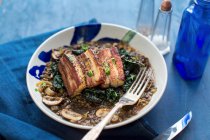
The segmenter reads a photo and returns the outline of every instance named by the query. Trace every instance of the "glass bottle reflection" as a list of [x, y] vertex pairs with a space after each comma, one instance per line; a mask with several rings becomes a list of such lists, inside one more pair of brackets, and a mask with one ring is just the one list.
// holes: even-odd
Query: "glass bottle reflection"
[[158, 13], [153, 29], [151, 37], [152, 42], [154, 43], [161, 52], [163, 55], [169, 52], [170, 50], [170, 42], [169, 38], [170, 34], [171, 16], [172, 12], [172, 6], [170, 1], [168, 0], [163, 0], [163, 1], [159, 10]]
[[152, 35], [151, 34], [154, 21], [154, 0], [140, 0], [140, 3], [138, 16], [136, 26], [136, 30], [146, 36]]

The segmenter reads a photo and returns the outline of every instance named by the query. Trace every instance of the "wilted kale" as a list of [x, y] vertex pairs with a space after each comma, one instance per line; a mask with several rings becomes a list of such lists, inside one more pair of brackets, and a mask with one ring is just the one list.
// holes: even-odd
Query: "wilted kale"
[[106, 90], [106, 99], [110, 102], [115, 102], [119, 100], [120, 96], [121, 96], [119, 92], [115, 91], [113, 88], [109, 88], [107, 89]]
[[83, 96], [89, 101], [96, 103], [100, 103], [104, 101], [111, 102], [109, 103], [113, 103], [117, 101], [118, 101], [121, 95], [112, 88], [109, 88], [105, 90], [104, 89], [96, 88], [92, 88], [90, 89], [85, 89], [82, 93]]
[[138, 73], [139, 67], [140, 66], [136, 57], [129, 54], [126, 50], [122, 48], [122, 49], [119, 50], [120, 56], [121, 54], [124, 70], [127, 77], [130, 73]]
[[100, 89], [92, 88], [91, 89], [87, 89], [83, 90], [82, 94], [87, 100], [95, 103], [99, 103], [103, 101], [105, 99], [106, 99], [105, 91]]
[[81, 44], [79, 48], [76, 48], [72, 50], [72, 53], [75, 55], [79, 55], [83, 53], [84, 52], [89, 49], [89, 48], [88, 44], [84, 44], [86, 43], [82, 44]]
[[61, 76], [62, 75], [58, 74], [54, 76], [53, 81], [53, 85], [56, 89], [60, 89], [64, 87], [63, 81]]
[[56, 89], [60, 89], [64, 87], [63, 81], [61, 76], [58, 70], [58, 62], [54, 61], [51, 63], [51, 70], [53, 75], [53, 79], [52, 83], [53, 85]]
[[54, 61], [51, 63], [51, 71], [53, 75], [53, 77], [59, 73], [58, 70], [58, 62]]
[[139, 64], [137, 59], [135, 59], [137, 58], [133, 56], [124, 49], [123, 48], [119, 50], [120, 56], [121, 54], [124, 69], [125, 75], [125, 82], [123, 86], [123, 87], [125, 93], [130, 87], [134, 81], [140, 69], [140, 64]]
[[72, 52], [72, 54], [77, 55], [79, 55], [83, 53], [85, 51], [81, 49], [73, 49]]

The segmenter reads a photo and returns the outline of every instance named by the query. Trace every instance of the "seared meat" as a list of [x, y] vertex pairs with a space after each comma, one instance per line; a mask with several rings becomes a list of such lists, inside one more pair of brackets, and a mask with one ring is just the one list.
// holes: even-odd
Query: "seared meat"
[[110, 85], [113, 87], [117, 87], [120, 86], [124, 84], [125, 77], [124, 75], [123, 64], [120, 56], [116, 47], [112, 47], [110, 48], [106, 48], [99, 51], [98, 56], [99, 62], [103, 67], [106, 74], [106, 78], [105, 82], [100, 86], [104, 88], [111, 86]]
[[85, 87], [86, 89], [85, 77], [81, 66], [79, 62], [74, 55], [70, 54], [71, 53], [67, 53], [63, 55], [63, 56], [60, 60], [59, 65], [58, 65], [60, 73], [61, 73], [64, 84], [67, 89], [69, 95], [76, 95], [80, 93]]
[[116, 47], [112, 47], [110, 48], [106, 48], [99, 50], [97, 54], [94, 54], [90, 49], [78, 56], [73, 55], [70, 51], [66, 52], [65, 53], [60, 59], [58, 66], [60, 73], [61, 73], [64, 84], [67, 90], [69, 95], [76, 95], [80, 93], [83, 89], [88, 88], [94, 87], [100, 85], [102, 86], [100, 87], [106, 88], [110, 86], [115, 87], [117, 87], [123, 85], [125, 80], [122, 61], [120, 56]]
[[108, 62], [108, 63], [110, 67], [110, 75], [109, 77], [111, 82], [111, 86], [116, 87], [120, 86], [124, 84], [125, 77], [123, 68], [123, 64], [120, 56], [118, 51], [116, 47], [112, 47], [111, 50], [112, 57]]
[[109, 74], [106, 73], [106, 70], [109, 70], [110, 68], [108, 64], [108, 60], [111, 59], [112, 55], [110, 49], [111, 48], [106, 48], [101, 50], [100, 50], [97, 56], [98, 56], [98, 60], [99, 64], [103, 67], [104, 70], [106, 75], [104, 83], [101, 84], [102, 89], [103, 88], [106, 88], [110, 86], [110, 83]]
[[88, 50], [76, 58], [81, 62], [81, 65], [83, 69], [84, 74], [86, 78], [86, 84], [88, 88], [94, 87], [99, 85], [103, 83], [104, 83], [105, 78], [105, 74], [102, 67], [99, 64], [96, 57], [95, 56], [93, 52], [90, 49]]

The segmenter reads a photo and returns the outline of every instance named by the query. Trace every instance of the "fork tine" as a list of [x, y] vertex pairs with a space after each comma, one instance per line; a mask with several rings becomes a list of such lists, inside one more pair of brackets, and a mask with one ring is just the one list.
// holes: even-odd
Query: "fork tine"
[[[144, 77], [147, 77], [147, 79], [144, 85], [142, 84], [145, 82], [140, 83], [144, 86], [142, 88], [138, 87], [136, 91], [136, 92], [139, 98], [141, 95], [142, 95], [148, 84], [151, 78], [152, 74], [152, 70], [150, 68], [147, 74], [148, 75]], [[140, 90], [140, 94], [139, 92]]]
[[138, 80], [139, 78], [142, 74], [143, 71], [144, 73], [145, 69], [141, 70], [143, 69], [141, 69], [133, 83], [127, 92], [128, 93], [131, 91], [135, 84]]
[[135, 93], [135, 92], [138, 87], [141, 88], [143, 84], [144, 83], [148, 73], [148, 71], [146, 71], [146, 67], [144, 71], [142, 74], [140, 79], [138, 80], [133, 88], [132, 92], [133, 92], [134, 95]]

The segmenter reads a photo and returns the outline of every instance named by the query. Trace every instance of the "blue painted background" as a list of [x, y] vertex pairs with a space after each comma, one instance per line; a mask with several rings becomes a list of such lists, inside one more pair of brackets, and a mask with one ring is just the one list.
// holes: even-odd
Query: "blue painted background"
[[[90, 1], [84, 0], [20, 0], [4, 0], [0, 6], [0, 44], [10, 41], [19, 39], [39, 34], [64, 27], [66, 27], [86, 21], [92, 18], [96, 18], [99, 22], [108, 22], [123, 25], [134, 29], [135, 27], [140, 0], [92, 0]], [[195, 81], [187, 82], [181, 79], [172, 64], [172, 53], [171, 53], [164, 58], [166, 59], [169, 75], [169, 81], [164, 96], [155, 108], [149, 113], [145, 117], [156, 131], [161, 132], [170, 126], [174, 123], [190, 110], [193, 112], [193, 118], [191, 124], [175, 139], [188, 140], [197, 140], [199, 139], [206, 140], [210, 139], [210, 72], [209, 61], [202, 79]], [[188, 0], [172, 0], [173, 4], [173, 12], [171, 34], [171, 52], [173, 52], [177, 34], [181, 18], [182, 12], [189, 2]], [[156, 13], [161, 0], [155, 0]]]

